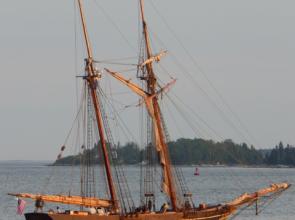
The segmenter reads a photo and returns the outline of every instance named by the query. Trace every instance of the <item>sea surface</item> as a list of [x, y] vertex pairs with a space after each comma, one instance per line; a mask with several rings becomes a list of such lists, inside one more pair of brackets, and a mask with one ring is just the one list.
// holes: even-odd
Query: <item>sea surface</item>
[[[295, 183], [295, 169], [287, 168], [251, 168], [229, 167], [199, 167], [200, 176], [193, 176], [195, 168], [194, 166], [181, 167], [188, 186], [193, 194], [193, 198], [196, 204], [203, 203], [221, 203], [232, 199], [245, 192], [253, 192], [274, 182], [278, 182], [287, 181], [291, 183]], [[53, 167], [41, 162], [17, 162], [0, 162], [0, 220], [21, 220], [25, 217], [16, 215], [16, 199], [6, 194], [9, 192], [56, 193], [64, 193], [73, 195], [80, 192], [80, 173], [81, 169], [79, 166], [73, 167]], [[295, 220], [295, 185], [262, 209], [260, 206], [260, 214], [256, 216], [254, 207], [250, 207], [246, 209], [233, 219], [274, 220]], [[140, 168], [136, 166], [125, 166], [124, 168], [132, 194], [135, 203], [138, 203], [140, 189], [139, 185], [140, 173]], [[27, 199], [27, 204], [26, 211], [32, 211], [34, 203]], [[53, 204], [46, 204], [45, 209], [54, 208]], [[97, 188], [104, 188], [97, 182]], [[65, 209], [69, 207], [61, 207]]]

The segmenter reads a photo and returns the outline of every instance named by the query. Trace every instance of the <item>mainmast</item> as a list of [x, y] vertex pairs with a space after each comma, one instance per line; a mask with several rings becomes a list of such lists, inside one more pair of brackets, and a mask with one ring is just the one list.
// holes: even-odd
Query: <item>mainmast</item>
[[169, 83], [164, 87], [157, 90], [157, 81], [156, 77], [154, 73], [152, 64], [154, 61], [158, 62], [162, 56], [167, 52], [163, 51], [156, 55], [152, 55], [152, 54], [147, 26], [144, 16], [143, 0], [140, 0], [141, 17], [142, 19], [146, 53], [145, 61], [138, 66], [142, 70], [142, 74], [139, 79], [146, 81], [147, 90], [144, 89], [128, 80], [123, 77], [120, 73], [105, 69], [107, 73], [111, 74], [113, 77], [120, 81], [128, 87], [134, 92], [138, 95], [141, 96], [146, 107], [149, 115], [152, 120], [153, 132], [153, 138], [155, 146], [159, 156], [160, 163], [162, 167], [163, 178], [162, 183], [162, 189], [170, 199], [172, 207], [174, 211], [178, 210], [178, 201], [176, 195], [176, 190], [175, 181], [172, 174], [172, 170], [171, 163], [168, 150], [168, 146], [166, 142], [166, 138], [164, 132], [164, 126], [161, 115], [161, 112], [158, 101], [158, 95], [162, 94], [166, 90], [173, 84], [174, 84], [175, 80]]
[[[143, 76], [142, 79], [146, 81], [148, 89], [149, 94], [153, 97], [152, 99], [152, 103], [156, 125], [158, 131], [159, 139], [162, 148], [165, 166], [163, 171], [166, 176], [167, 180], [167, 185], [168, 189], [167, 189], [171, 202], [173, 210], [177, 210], [177, 203], [175, 186], [173, 180], [171, 168], [171, 163], [168, 151], [168, 147], [165, 138], [163, 128], [163, 123], [161, 117], [160, 107], [159, 106], [156, 88], [157, 82], [153, 69], [152, 62], [148, 62], [145, 66], [147, 71], [147, 76]], [[146, 20], [145, 22], [144, 9], [143, 0], [140, 0], [140, 8], [143, 28], [143, 32], [145, 41], [147, 60], [151, 60], [155, 58], [152, 55], [148, 30]]]
[[97, 85], [97, 81], [100, 77], [97, 71], [94, 66], [93, 61], [93, 56], [89, 38], [86, 26], [85, 18], [83, 10], [82, 0], [78, 0], [79, 7], [82, 25], [85, 42], [86, 45], [88, 58], [86, 58], [86, 64], [85, 68], [86, 74], [85, 79], [87, 80], [91, 95], [95, 112], [98, 129], [99, 133], [101, 149], [102, 149], [104, 160], [107, 179], [108, 187], [110, 192], [111, 198], [113, 205], [113, 209], [116, 210], [118, 209], [118, 202], [115, 189], [114, 183], [112, 177], [110, 162], [108, 154], [103, 126], [102, 114], [100, 108], [100, 103], [99, 98], [96, 92]]

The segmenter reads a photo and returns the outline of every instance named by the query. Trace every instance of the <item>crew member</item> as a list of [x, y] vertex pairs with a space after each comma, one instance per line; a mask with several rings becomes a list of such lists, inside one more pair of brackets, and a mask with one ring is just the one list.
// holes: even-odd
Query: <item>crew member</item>
[[39, 198], [37, 198], [35, 202], [35, 212], [43, 212], [44, 202], [41, 197]]

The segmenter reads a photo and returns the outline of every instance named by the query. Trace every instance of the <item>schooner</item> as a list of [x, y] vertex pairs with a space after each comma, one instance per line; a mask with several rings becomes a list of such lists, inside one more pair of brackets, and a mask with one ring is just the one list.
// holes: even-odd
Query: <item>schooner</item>
[[[154, 208], [155, 195], [152, 190], [145, 190], [142, 195], [141, 204], [135, 205], [131, 202], [124, 202], [132, 199], [132, 192], [128, 185], [128, 181], [119, 165], [113, 171], [111, 163], [112, 151], [107, 140], [110, 135], [108, 124], [104, 116], [105, 113], [101, 103], [101, 97], [99, 91], [102, 89], [99, 82], [103, 75], [99, 72], [95, 66], [95, 62], [86, 24], [82, 0], [77, 0], [78, 4], [85, 44], [87, 51], [87, 57], [85, 60], [85, 74], [83, 78], [85, 82], [87, 93], [89, 97], [89, 102], [94, 111], [96, 126], [99, 138], [99, 151], [102, 155], [109, 198], [104, 198], [92, 197], [83, 195], [79, 196], [65, 195], [32, 194], [28, 193], [9, 193], [13, 196], [45, 202], [75, 205], [81, 207], [80, 209], [67, 211], [62, 213], [52, 211], [44, 212], [33, 212], [25, 214], [26, 220], [127, 220], [131, 219], [138, 220], [179, 220], [183, 219], [198, 220], [223, 220], [227, 219], [239, 209], [245, 206], [256, 204], [261, 197], [275, 195], [284, 191], [290, 187], [290, 183], [278, 183], [252, 193], [246, 193], [233, 200], [223, 204], [212, 205], [204, 204], [195, 205], [190, 192], [178, 167], [173, 167], [170, 159], [168, 147], [168, 138], [166, 134], [166, 127], [159, 103], [159, 97], [164, 93], [175, 83], [174, 79], [164, 86], [160, 87], [153, 66], [153, 62], [159, 62], [162, 57], [166, 55], [166, 50], [154, 55], [151, 49], [149, 31], [144, 12], [144, 0], [139, 0], [143, 39], [142, 55], [137, 66], [138, 77], [142, 82], [141, 86], [124, 77], [122, 73], [105, 68], [105, 72], [109, 74], [124, 85], [142, 99], [139, 105], [144, 106], [148, 114], [150, 128], [151, 132], [150, 149], [156, 151], [161, 168], [162, 178], [161, 191], [166, 195], [167, 203], [163, 205], [161, 210]], [[103, 210], [103, 212], [90, 212], [85, 210], [84, 207]], [[126, 197], [122, 198], [122, 192], [125, 192]], [[120, 177], [122, 181], [114, 180]]]

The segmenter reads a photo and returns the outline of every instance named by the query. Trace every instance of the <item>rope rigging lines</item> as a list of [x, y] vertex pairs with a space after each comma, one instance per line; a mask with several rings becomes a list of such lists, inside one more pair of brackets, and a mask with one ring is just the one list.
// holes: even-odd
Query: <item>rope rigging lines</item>
[[[249, 143], [246, 137], [243, 133], [245, 133], [254, 143], [259, 144], [257, 140], [249, 130], [245, 124], [225, 99], [223, 95], [221, 93], [205, 73], [194, 57], [191, 54], [184, 44], [179, 38], [175, 32], [171, 27], [164, 17], [159, 11], [153, 2], [154, 1], [149, 1], [149, 2], [156, 13], [160, 18], [171, 34], [176, 41], [181, 47], [185, 53], [194, 65], [195, 67], [198, 71], [196, 71], [202, 74], [202, 75], [208, 83], [222, 103], [229, 111], [231, 113], [238, 123], [241, 129], [242, 130], [238, 132], [242, 135], [248, 143]], [[218, 110], [222, 116], [228, 122], [226, 123], [230, 123], [233, 128], [239, 130], [231, 121], [226, 115], [223, 110], [219, 107], [218, 107], [217, 103], [215, 104], [212, 103]], [[209, 98], [208, 94], [205, 93], [203, 94]], [[193, 76], [186, 71], [189, 76], [190, 74], [193, 80]]]
[[[115, 172], [117, 184], [117, 188], [119, 189], [121, 204], [123, 209], [123, 213], [132, 212], [135, 206], [132, 198], [130, 189], [122, 166], [118, 164], [118, 159], [115, 146], [114, 140], [111, 131], [104, 105], [101, 102], [101, 106], [100, 106], [103, 118], [103, 123], [107, 138], [109, 146], [109, 153], [111, 157], [113, 164]], [[97, 92], [100, 98], [104, 96], [100, 95], [104, 93], [103, 92], [99, 86]]]

